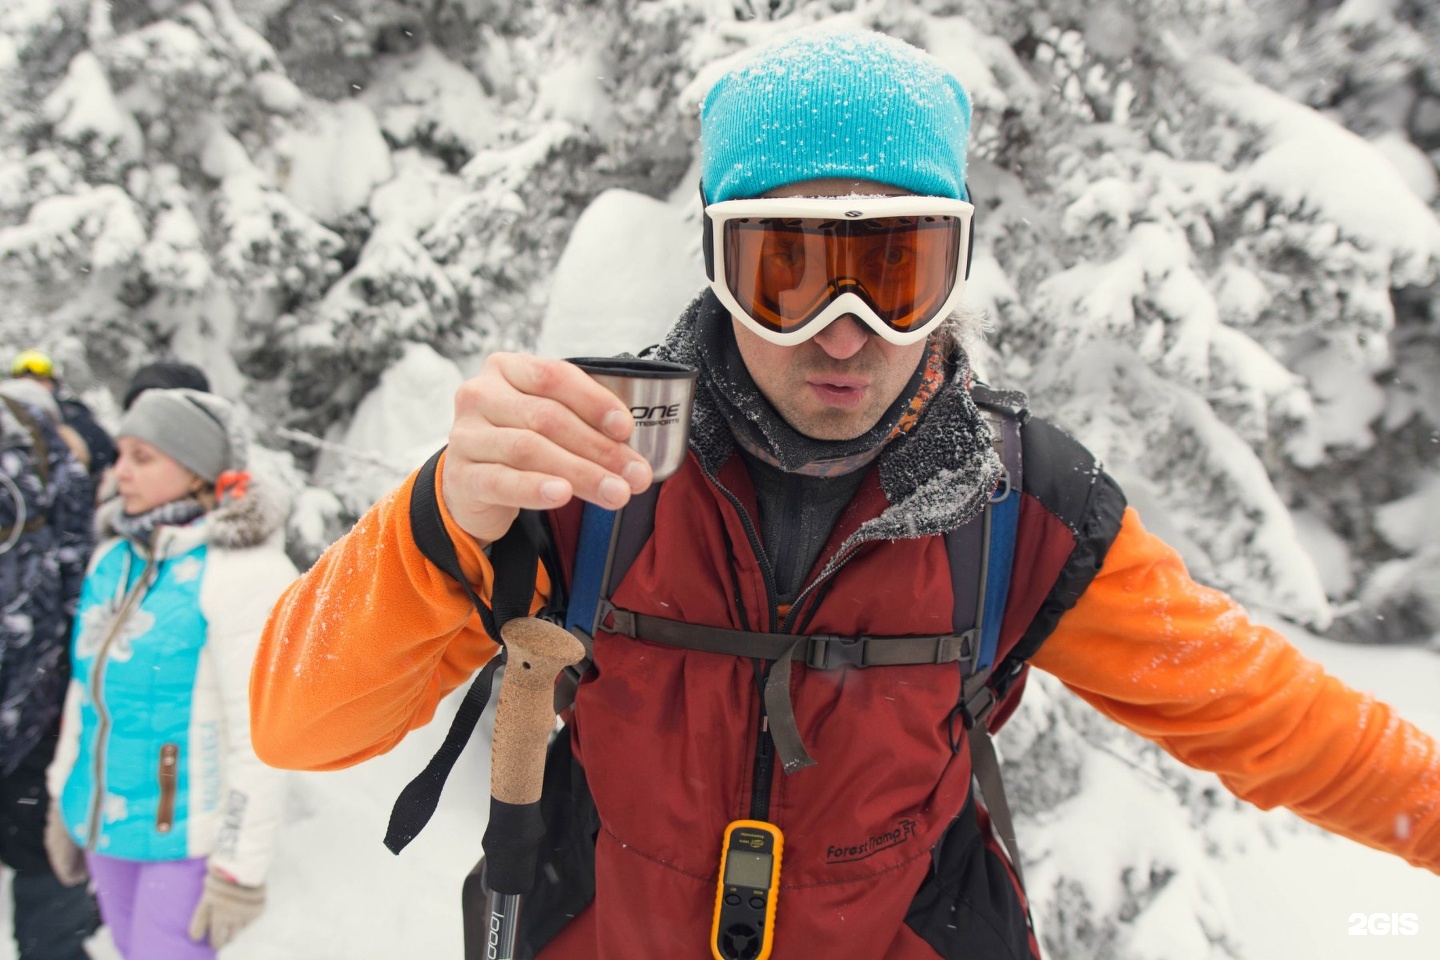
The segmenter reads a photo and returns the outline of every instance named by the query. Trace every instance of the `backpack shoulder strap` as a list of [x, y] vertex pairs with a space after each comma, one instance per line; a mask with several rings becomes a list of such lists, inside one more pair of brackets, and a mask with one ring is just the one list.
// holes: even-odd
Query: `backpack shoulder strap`
[[445, 528], [436, 491], [436, 473], [443, 448], [427, 461], [415, 478], [409, 506], [412, 536], [423, 555], [463, 587], [476, 609], [486, 633], [501, 649], [473, 680], [441, 744], [423, 771], [404, 788], [393, 807], [384, 843], [396, 855], [424, 828], [436, 809], [443, 786], [464, 747], [471, 738], [491, 694], [495, 672], [505, 661], [505, 649], [500, 629], [507, 620], [528, 615], [534, 593], [538, 547], [533, 538], [533, 526], [517, 519], [505, 536], [489, 546], [488, 551], [495, 574], [490, 605], [481, 600], [461, 569], [453, 541]]
[[[953, 582], [957, 631], [962, 617], [978, 631], [978, 642], [972, 646], [973, 658], [963, 666], [961, 716], [966, 727], [975, 781], [996, 830], [1004, 844], [1017, 877], [1024, 883], [1016, 833], [988, 723], [990, 716], [1013, 680], [1015, 665], [1009, 663], [998, 681], [1006, 685], [1004, 691], [997, 688], [996, 670], [1001, 628], [1012, 575], [1023, 485], [1020, 427], [1025, 415], [1023, 395], [1000, 392], [977, 386], [973, 394], [992, 430], [993, 440], [1005, 470], [1002, 484], [978, 519], [946, 536]], [[979, 569], [973, 580], [964, 576], [978, 556]]]
[[590, 651], [597, 626], [611, 608], [609, 599], [614, 589], [624, 577], [653, 531], [660, 484], [652, 484], [646, 491], [633, 497], [619, 512], [602, 508], [588, 502], [584, 504], [570, 593], [566, 607], [565, 625], [584, 645], [588, 656], [563, 670], [557, 680], [555, 706], [557, 714], [572, 704], [580, 681], [591, 667]]

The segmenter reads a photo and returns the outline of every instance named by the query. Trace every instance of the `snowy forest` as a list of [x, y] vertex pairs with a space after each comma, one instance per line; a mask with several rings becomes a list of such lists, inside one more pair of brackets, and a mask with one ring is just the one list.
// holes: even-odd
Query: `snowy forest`
[[[147, 0], [0, 0], [0, 349], [43, 348], [58, 358], [62, 380], [113, 427], [130, 373], [155, 358], [189, 360], [248, 410], [267, 463], [295, 495], [287, 546], [302, 569], [446, 438], [454, 389], [493, 350], [523, 349], [559, 356], [638, 349], [655, 341], [701, 285], [697, 116], [708, 83], [753, 45], [812, 24], [873, 28], [922, 46], [957, 73], [975, 100], [971, 163], [977, 245], [966, 302], [986, 314], [988, 333], [972, 359], [987, 383], [1027, 391], [1034, 412], [1060, 423], [1099, 455], [1151, 528], [1179, 548], [1196, 579], [1234, 593], [1258, 617], [1363, 664], [1383, 654], [1390, 669], [1440, 679], [1440, 53], [1440, 5], [1413, 0]], [[1339, 848], [1295, 821], [1241, 813], [1222, 788], [1095, 716], [1047, 678], [1040, 678], [1002, 740], [1043, 947], [1053, 959], [1342, 956], [1327, 946], [1276, 953], [1298, 924], [1344, 928], [1345, 916], [1290, 914], [1288, 932], [1246, 924], [1235, 873], [1217, 864], [1290, 834], [1318, 864]], [[456, 956], [459, 873], [422, 882], [445, 902], [410, 953], [364, 918], [359, 939], [316, 947], [298, 906], [261, 921], [227, 956], [302, 957]], [[383, 809], [428, 753], [419, 749], [361, 782]], [[297, 824], [346, 792], [317, 777], [298, 788]], [[1421, 933], [1440, 934], [1440, 889], [1429, 876], [1431, 894]], [[1058, 853], [1077, 821], [1086, 821], [1092, 849]], [[1440, 734], [1433, 686], [1414, 720]], [[1090, 789], [1101, 767], [1132, 786]], [[1354, 910], [1416, 910], [1425, 904], [1366, 904]], [[1152, 842], [1133, 835], [1135, 822], [1159, 824]], [[300, 867], [276, 879], [307, 890]], [[1095, 856], [1095, 835], [1124, 835]], [[1151, 810], [1134, 821], [1112, 806]]]

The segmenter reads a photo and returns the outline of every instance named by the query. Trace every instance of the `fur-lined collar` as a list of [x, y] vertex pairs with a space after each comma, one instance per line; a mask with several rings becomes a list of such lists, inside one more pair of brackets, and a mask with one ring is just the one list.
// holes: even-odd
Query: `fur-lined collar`
[[[993, 447], [990, 428], [968, 391], [969, 364], [964, 352], [957, 352], [945, 381], [930, 400], [915, 427], [889, 442], [878, 458], [881, 484], [890, 505], [883, 512], [862, 525], [836, 555], [841, 557], [862, 542], [884, 539], [906, 539], [938, 535], [958, 528], [979, 514], [999, 482], [1004, 469]], [[709, 372], [702, 362], [696, 334], [699, 325], [727, 321], [724, 308], [708, 290], [689, 305], [654, 356], [695, 366], [700, 370], [692, 417], [690, 445], [706, 473], [713, 479], [724, 462], [735, 452], [735, 442], [723, 413], [705, 385]]]
[[[266, 542], [282, 528], [289, 513], [289, 498], [277, 483], [253, 473], [246, 494], [241, 498], [227, 500], [194, 523], [183, 527], [163, 526], [156, 544], [161, 558], [183, 554], [204, 543], [220, 548], [240, 550], [258, 546]], [[114, 519], [123, 511], [123, 501], [114, 496], [97, 509], [96, 526], [101, 539], [118, 537]]]

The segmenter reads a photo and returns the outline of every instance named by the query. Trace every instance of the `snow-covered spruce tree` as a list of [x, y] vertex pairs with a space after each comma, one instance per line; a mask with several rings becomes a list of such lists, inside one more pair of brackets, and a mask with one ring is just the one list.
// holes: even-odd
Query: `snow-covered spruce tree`
[[337, 241], [249, 168], [248, 155], [271, 138], [274, 113], [266, 90], [284, 84], [272, 51], [223, 4], [177, 8], [169, 18], [115, 23], [106, 4], [54, 4], [7, 7], [16, 18], [31, 8], [49, 8], [28, 23], [10, 24], [6, 33], [15, 50], [5, 81], [19, 107], [7, 128], [7, 225], [0, 239], [15, 300], [53, 329], [83, 336], [92, 365], [114, 389], [136, 365], [162, 352], [188, 352], [211, 370], [212, 378], [232, 392], [243, 385], [230, 351], [248, 324], [272, 324], [277, 306], [317, 296], [338, 272]]
[[[1371, 365], [1332, 356], [1324, 373], [1347, 386], [1334, 394], [1367, 413], [1366, 427], [1331, 445], [1326, 460], [1287, 480], [1311, 527], [1325, 539], [1337, 560], [1326, 588], [1344, 601], [1334, 632], [1340, 636], [1411, 641], [1434, 633], [1440, 621], [1440, 584], [1436, 572], [1437, 547], [1424, 530], [1440, 463], [1440, 410], [1434, 394], [1434, 373], [1439, 352], [1434, 281], [1402, 267], [1391, 276], [1393, 321], [1386, 330], [1387, 348]], [[1332, 118], [1365, 139], [1393, 165], [1402, 180], [1434, 210], [1440, 195], [1435, 159], [1440, 156], [1440, 73], [1433, 54], [1440, 45], [1440, 15], [1427, 4], [1257, 4], [1262, 29], [1237, 32], [1226, 45], [1264, 83]], [[1347, 188], [1358, 200], [1370, 196], [1372, 181], [1363, 169], [1349, 171]]]

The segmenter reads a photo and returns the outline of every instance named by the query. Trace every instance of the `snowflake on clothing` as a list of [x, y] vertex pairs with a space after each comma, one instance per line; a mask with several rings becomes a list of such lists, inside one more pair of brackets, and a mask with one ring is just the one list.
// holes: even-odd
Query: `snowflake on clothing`
[[176, 564], [174, 571], [175, 582], [182, 584], [192, 582], [200, 577], [203, 572], [204, 564], [196, 557], [190, 556]]
[[[76, 643], [76, 657], [82, 659], [95, 658], [113, 624], [113, 611], [98, 606], [87, 609], [82, 616], [80, 631]], [[129, 661], [133, 655], [133, 642], [152, 628], [155, 622], [154, 614], [143, 609], [137, 609], [130, 614], [118, 633], [111, 642], [108, 658], [121, 662]]]

